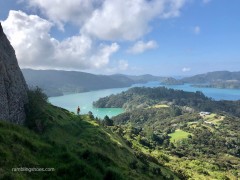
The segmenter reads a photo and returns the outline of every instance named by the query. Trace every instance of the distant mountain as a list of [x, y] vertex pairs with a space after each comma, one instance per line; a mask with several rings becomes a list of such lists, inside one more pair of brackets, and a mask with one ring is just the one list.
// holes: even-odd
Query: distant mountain
[[133, 75], [127, 75], [128, 78], [136, 82], [137, 83], [145, 83], [151, 81], [162, 81], [166, 79], [166, 77], [157, 76], [149, 75], [151, 74], [146, 74], [144, 75], [135, 76]]
[[209, 88], [236, 89], [240, 89], [240, 71], [238, 72], [220, 71], [216, 71], [214, 72], [210, 72], [203, 74], [196, 75], [189, 77], [182, 78], [180, 79], [176, 79], [172, 77], [166, 78], [161, 81], [162, 85], [180, 85], [186, 83], [188, 83], [195, 87], [205, 87]]
[[185, 84], [183, 82], [171, 77], [165, 79], [160, 83], [163, 85], [180, 85]]
[[211, 72], [203, 74], [196, 75], [191, 77], [187, 77], [180, 80], [184, 82], [185, 83], [211, 83], [219, 81], [223, 81], [236, 80], [240, 81], [240, 71], [236, 72], [222, 71], [214, 71], [216, 72]]
[[180, 82], [185, 83], [189, 83], [194, 85], [192, 86], [198, 87], [217, 88], [221, 88], [226, 89], [224, 88], [231, 89], [240, 89], [240, 71], [238, 72], [221, 71], [217, 71], [215, 72], [211, 72], [203, 74], [196, 75], [194, 76], [181, 79]]
[[74, 93], [95, 90], [111, 88], [127, 87], [134, 83], [130, 78], [124, 77], [101, 75], [96, 75], [88, 73], [82, 72], [71, 71], [49, 70], [41, 70], [23, 69], [22, 71], [28, 85], [29, 86], [38, 86], [43, 89], [45, 93], [49, 96], [56, 96], [61, 95], [64, 93]]
[[133, 76], [120, 74], [108, 75], [98, 75], [82, 72], [73, 71], [51, 70], [42, 70], [22, 69], [23, 74], [29, 87], [33, 86], [33, 87], [37, 86], [43, 89], [45, 93], [49, 96], [59, 96], [65, 93], [76, 93], [102, 89], [115, 88], [128, 87], [136, 83], [145, 83], [149, 81], [160, 81], [165, 78], [149, 75]]

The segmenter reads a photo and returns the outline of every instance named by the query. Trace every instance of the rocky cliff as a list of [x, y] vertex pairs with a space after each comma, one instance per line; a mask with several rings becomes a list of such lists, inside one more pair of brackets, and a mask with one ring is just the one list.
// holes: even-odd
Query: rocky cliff
[[15, 52], [9, 41], [3, 31], [2, 27], [0, 22], [0, 120], [10, 121], [10, 122], [18, 124], [23, 124], [26, 118], [25, 114], [24, 105], [28, 102], [27, 91], [27, 86], [21, 71], [18, 64], [16, 57]]

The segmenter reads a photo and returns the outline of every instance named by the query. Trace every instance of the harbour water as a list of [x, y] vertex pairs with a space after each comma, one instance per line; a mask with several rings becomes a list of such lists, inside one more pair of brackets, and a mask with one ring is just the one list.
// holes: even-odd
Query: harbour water
[[[115, 116], [125, 111], [121, 108], [93, 108], [92, 103], [102, 97], [108, 96], [112, 94], [116, 94], [126, 90], [132, 87], [142, 87], [140, 86], [149, 87], [153, 87], [164, 86], [157, 82], [147, 82], [149, 83], [141, 84], [136, 84], [130, 87], [124, 88], [117, 88], [100, 90], [74, 94], [69, 94], [62, 96], [49, 98], [49, 100], [52, 104], [66, 109], [73, 112], [76, 112], [77, 107], [80, 106], [81, 110], [81, 114], [85, 114], [89, 112], [89, 111], [93, 112], [94, 116], [96, 116], [100, 118], [103, 118], [106, 114], [110, 117]], [[193, 87], [189, 84], [185, 84], [183, 85], [163, 85], [168, 88], [177, 89], [192, 92], [200, 91], [202, 92], [207, 96], [212, 98], [216, 100], [240, 100], [240, 90], [232, 89], [227, 89], [207, 88]]]

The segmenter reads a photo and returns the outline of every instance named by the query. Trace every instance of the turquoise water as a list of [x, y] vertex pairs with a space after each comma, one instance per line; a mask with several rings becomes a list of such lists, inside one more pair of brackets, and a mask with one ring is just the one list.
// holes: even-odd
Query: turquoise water
[[240, 89], [225, 89], [211, 88], [207, 88], [193, 87], [189, 84], [186, 84], [182, 85], [167, 85], [166, 87], [174, 89], [176, 89], [191, 92], [201, 91], [202, 92], [207, 96], [213, 98], [215, 100], [240, 100]]
[[85, 114], [89, 112], [91, 110], [95, 117], [96, 116], [100, 118], [103, 118], [106, 114], [110, 117], [115, 116], [125, 111], [121, 108], [95, 108], [92, 106], [92, 102], [98, 100], [99, 98], [107, 96], [112, 94], [116, 94], [128, 89], [129, 88], [117, 88], [115, 89], [109, 89], [94, 91], [82, 93], [63, 95], [65, 96], [53, 97], [49, 98], [49, 100], [52, 104], [66, 109], [72, 112], [76, 112], [77, 107], [80, 106], [81, 110], [80, 114]]
[[[52, 104], [66, 109], [73, 112], [76, 112], [77, 106], [80, 106], [81, 110], [81, 114], [85, 114], [89, 112], [90, 111], [92, 111], [95, 117], [96, 116], [102, 118], [106, 115], [110, 117], [117, 115], [125, 111], [121, 108], [95, 108], [92, 106], [92, 102], [97, 100], [102, 97], [108, 96], [112, 94], [116, 94], [126, 90], [130, 88], [130, 87], [127, 88], [118, 88], [101, 90], [82, 93], [74, 94], [70, 94], [62, 96], [49, 98], [49, 100]], [[202, 91], [205, 95], [212, 98], [216, 100], [240, 100], [240, 90], [228, 89], [205, 88], [191, 87], [191, 85], [187, 84], [183, 85], [167, 85], [166, 87], [174, 89], [177, 89], [192, 92], [198, 91]], [[141, 84], [136, 84], [131, 87], [134, 87], [144, 86], [147, 87], [153, 87], [164, 86], [157, 82], [147, 82], [149, 83]]]

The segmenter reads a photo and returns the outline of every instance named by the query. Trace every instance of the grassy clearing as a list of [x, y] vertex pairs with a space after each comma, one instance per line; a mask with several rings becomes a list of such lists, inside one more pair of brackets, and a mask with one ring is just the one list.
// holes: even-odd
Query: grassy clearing
[[214, 113], [212, 113], [212, 114], [204, 116], [203, 118], [206, 122], [211, 123], [215, 125], [217, 125], [222, 124], [220, 123], [224, 120], [225, 116], [221, 116]]
[[172, 133], [168, 135], [172, 138], [170, 138], [170, 142], [172, 142], [173, 143], [188, 137], [188, 135], [192, 135], [191, 134], [185, 131], [178, 129], [173, 133]]
[[159, 104], [152, 106], [152, 108], [169, 108], [169, 106], [165, 104]]

